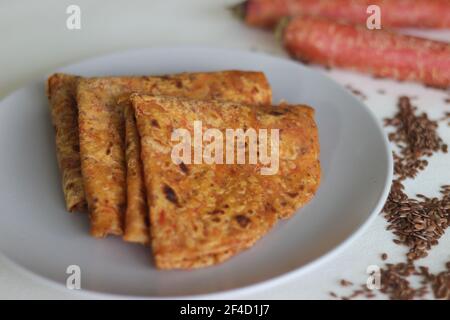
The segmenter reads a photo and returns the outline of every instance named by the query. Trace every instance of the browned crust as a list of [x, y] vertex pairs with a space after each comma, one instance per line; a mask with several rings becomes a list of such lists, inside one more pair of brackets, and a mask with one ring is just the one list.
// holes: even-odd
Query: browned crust
[[140, 158], [140, 147], [139, 136], [136, 125], [133, 111], [130, 105], [126, 105], [125, 110], [126, 151], [127, 179], [127, 206], [125, 214], [124, 239], [125, 241], [145, 244], [149, 243], [150, 237], [148, 208], [145, 196], [145, 189], [143, 177], [142, 164]]
[[[167, 269], [204, 267], [218, 263], [251, 246], [273, 226], [278, 218], [288, 217], [311, 198], [320, 183], [319, 147], [316, 128], [313, 117], [313, 110], [305, 106], [283, 106], [263, 108], [227, 102], [192, 100], [171, 97], [132, 95], [132, 100], [141, 142], [141, 154], [148, 202], [150, 206], [150, 217], [153, 252], [157, 267]], [[228, 128], [278, 129], [282, 132], [280, 143], [280, 171], [272, 176], [264, 176], [259, 173], [260, 165], [214, 164], [185, 164], [185, 170], [171, 160], [171, 150], [176, 143], [170, 140], [174, 128], [186, 128], [192, 133], [192, 123], [197, 120], [202, 121], [204, 128], [216, 128], [223, 131]]]
[[261, 177], [261, 183], [266, 186], [266, 191], [270, 192], [269, 196], [271, 204], [277, 212], [279, 218], [284, 219], [289, 218], [301, 207], [311, 200], [319, 187], [321, 178], [320, 155], [320, 149], [318, 129], [314, 119], [314, 109], [308, 106], [302, 105], [295, 105], [281, 104], [272, 111], [264, 114], [260, 116], [261, 126], [267, 128], [275, 128], [280, 127], [279, 121], [283, 122], [280, 131], [280, 153], [280, 165], [278, 175], [269, 175]]
[[271, 98], [271, 89], [263, 73], [257, 72], [225, 71], [213, 73], [188, 73], [171, 76], [155, 77], [120, 77], [84, 79], [80, 81], [77, 92], [77, 100], [79, 108], [79, 118], [81, 162], [85, 188], [91, 219], [91, 234], [96, 237], [103, 237], [109, 234], [115, 234], [119, 235], [123, 233], [123, 222], [126, 203], [126, 166], [125, 161], [123, 106], [117, 103], [118, 99], [134, 92], [152, 94], [161, 94], [194, 98], [218, 98], [225, 96], [232, 100], [236, 97], [246, 95], [254, 104], [270, 102]]
[[58, 165], [61, 173], [62, 183], [67, 211], [86, 211], [87, 207], [84, 191], [80, 164], [78, 126], [78, 111], [75, 97], [77, 84], [80, 77], [58, 73], [50, 76], [47, 82], [47, 94], [49, 101], [52, 122], [55, 129], [56, 143], [56, 150]]

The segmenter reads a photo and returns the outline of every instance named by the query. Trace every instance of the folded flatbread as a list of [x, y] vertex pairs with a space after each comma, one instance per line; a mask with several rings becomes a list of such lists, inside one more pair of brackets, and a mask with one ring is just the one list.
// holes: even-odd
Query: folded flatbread
[[[135, 122], [134, 113], [128, 99], [126, 99], [118, 102], [123, 103], [125, 112], [125, 126], [127, 177], [127, 205], [125, 215], [124, 234], [123, 238], [127, 241], [145, 244], [149, 243], [148, 208], [145, 193], [145, 187], [140, 156], [140, 142]], [[206, 92], [190, 91], [185, 94], [186, 97], [205, 98], [213, 98], [258, 105], [271, 105], [271, 89], [262, 73], [236, 72], [225, 72], [227, 73], [209, 74], [202, 75], [204, 78], [204, 85], [215, 89], [205, 94]], [[217, 90], [216, 83], [218, 79], [222, 82], [221, 90]], [[244, 80], [242, 87], [238, 84], [237, 77]], [[189, 86], [189, 82], [185, 85]]]
[[[223, 261], [251, 246], [273, 226], [279, 218], [287, 217], [312, 198], [319, 184], [320, 178], [319, 150], [318, 137], [312, 109], [306, 106], [293, 106], [285, 105], [265, 108], [215, 100], [204, 101], [162, 96], [145, 96], [136, 94], [131, 96], [141, 143], [141, 153], [150, 218], [152, 247], [157, 267], [163, 269], [181, 268], [186, 269], [210, 266]], [[181, 142], [171, 139], [175, 129], [186, 129], [194, 140], [194, 121], [201, 121], [203, 132], [208, 129], [219, 129], [225, 138], [227, 129], [253, 129], [258, 133], [260, 129], [279, 130], [279, 168], [274, 175], [261, 175], [262, 170], [267, 164], [255, 163], [234, 164], [203, 162], [195, 164], [176, 161], [172, 158], [174, 147]], [[267, 148], [269, 153], [276, 150], [275, 144]], [[236, 142], [236, 151], [245, 144]], [[245, 150], [248, 159], [250, 147]]]
[[76, 76], [58, 73], [51, 76], [47, 82], [47, 94], [49, 101], [52, 122], [55, 129], [57, 159], [61, 175], [66, 207], [68, 211], [86, 211], [87, 207], [84, 191], [80, 163], [78, 128], [78, 111], [75, 98], [77, 84], [80, 78]]
[[[123, 222], [125, 214], [127, 197], [126, 184], [126, 169], [124, 104], [117, 101], [125, 101], [131, 93], [142, 93], [156, 95], [184, 96], [191, 98], [225, 98], [233, 100], [238, 96], [247, 96], [254, 103], [268, 103], [271, 99], [271, 89], [263, 73], [257, 72], [226, 71], [212, 73], [187, 73], [170, 76], [156, 77], [119, 77], [82, 79], [79, 83], [77, 93], [77, 100], [79, 112], [80, 148], [83, 179], [91, 220], [91, 234], [96, 237], [103, 237], [109, 234], [121, 235], [123, 231]], [[130, 208], [139, 208], [142, 201], [138, 196], [132, 196], [130, 200]], [[146, 222], [142, 220], [143, 214], [130, 213], [126, 216], [141, 217], [141, 224]], [[131, 240], [135, 236], [127, 235], [126, 239]], [[132, 189], [133, 183], [129, 179], [128, 183]], [[135, 238], [142, 240], [142, 234]], [[137, 230], [134, 226], [129, 230]], [[134, 205], [135, 200], [138, 204]]]

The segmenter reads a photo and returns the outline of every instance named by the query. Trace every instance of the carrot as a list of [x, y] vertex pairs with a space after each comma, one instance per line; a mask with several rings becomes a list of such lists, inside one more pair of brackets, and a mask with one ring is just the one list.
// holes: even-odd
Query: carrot
[[450, 43], [429, 40], [384, 30], [369, 30], [362, 26], [356, 26], [344, 23], [334, 22], [326, 19], [306, 17], [296, 17], [281, 25], [279, 30], [283, 45], [292, 56], [300, 60], [332, 67], [337, 67], [350, 69], [371, 74], [378, 77], [388, 77], [399, 80], [418, 81], [430, 86], [442, 88], [450, 88]]
[[368, 17], [367, 9], [369, 5], [378, 5], [381, 9], [381, 22], [383, 27], [407, 27], [430, 28], [450, 28], [450, 0], [248, 0], [234, 7], [234, 11], [238, 13], [249, 25], [261, 27], [273, 27], [279, 19], [285, 16], [298, 16], [296, 15], [323, 17], [333, 20], [344, 20], [351, 23], [358, 24], [365, 24]]

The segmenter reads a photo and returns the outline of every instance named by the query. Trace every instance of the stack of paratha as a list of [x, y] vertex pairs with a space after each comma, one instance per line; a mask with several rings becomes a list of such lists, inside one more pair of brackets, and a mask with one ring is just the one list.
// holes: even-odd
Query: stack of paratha
[[[218, 263], [251, 246], [273, 226], [279, 218], [287, 218], [312, 198], [318, 187], [320, 179], [319, 144], [313, 109], [306, 106], [290, 105], [271, 106], [271, 88], [262, 72], [224, 71], [207, 73], [186, 73], [168, 76], [84, 78], [65, 74], [53, 74], [48, 81], [47, 92], [50, 103], [52, 119], [56, 132], [57, 157], [61, 173], [67, 211], [88, 211], [91, 223], [91, 234], [95, 237], [104, 237], [110, 234], [122, 236], [126, 241], [152, 245], [157, 267], [166, 269], [203, 267]], [[202, 122], [202, 133], [212, 128], [225, 136], [229, 129], [256, 130], [279, 130], [279, 140], [276, 145], [269, 145], [269, 153], [278, 150], [277, 171], [270, 175], [260, 174], [265, 164], [248, 161], [241, 163], [187, 163], [174, 160], [172, 153], [177, 142], [173, 138], [173, 134], [178, 128], [195, 136], [194, 122]], [[245, 146], [245, 159], [249, 158], [249, 137], [243, 145], [236, 144], [236, 153]], [[258, 136], [256, 149], [258, 156], [263, 150]]]

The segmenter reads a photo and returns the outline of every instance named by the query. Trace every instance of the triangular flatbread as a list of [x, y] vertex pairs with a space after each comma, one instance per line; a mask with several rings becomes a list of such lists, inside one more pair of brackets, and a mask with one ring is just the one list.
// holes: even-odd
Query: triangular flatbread
[[[147, 197], [149, 205], [153, 254], [158, 268], [165, 269], [181, 268], [185, 269], [209, 266], [223, 261], [251, 246], [271, 228], [279, 218], [290, 216], [313, 196], [318, 187], [320, 179], [319, 148], [317, 130], [313, 117], [313, 110], [306, 106], [281, 106], [264, 108], [228, 102], [192, 100], [171, 97], [132, 95], [132, 101], [141, 142], [141, 152]], [[195, 121], [201, 121], [203, 133], [208, 129], [217, 129], [225, 135], [226, 129], [254, 129], [279, 130], [279, 168], [274, 175], [262, 175], [263, 164], [219, 164], [174, 162], [172, 153], [179, 141], [172, 141], [172, 133], [177, 129], [186, 129], [193, 136]], [[269, 153], [277, 148], [269, 147]]]
[[[82, 79], [79, 83], [77, 93], [77, 100], [79, 112], [80, 148], [83, 179], [91, 220], [91, 234], [96, 237], [103, 237], [109, 234], [121, 235], [123, 231], [123, 222], [127, 205], [126, 178], [125, 133], [123, 112], [125, 107], [116, 101], [126, 99], [132, 92], [151, 94], [159, 94], [197, 98], [226, 98], [232, 100], [237, 96], [249, 96], [251, 102], [260, 103], [270, 103], [271, 97], [270, 87], [264, 75], [259, 72], [226, 71], [211, 73], [187, 73], [170, 76], [154, 77], [119, 77]], [[141, 242], [144, 236], [142, 233], [135, 235], [133, 230], [143, 230], [145, 229], [132, 227], [130, 233], [124, 239]], [[142, 199], [137, 194], [129, 199], [129, 207], [134, 208], [141, 208]], [[131, 220], [143, 224], [142, 215], [133, 211]]]
[[[142, 165], [140, 157], [140, 142], [133, 111], [128, 98], [125, 97], [121, 99], [120, 103], [124, 105], [125, 115], [125, 139], [127, 174], [127, 206], [125, 214], [124, 236], [124, 240], [144, 244], [148, 244], [149, 240], [148, 214], [144, 180], [142, 172]], [[218, 77], [226, 76], [228, 80], [223, 82], [221, 91], [213, 95], [215, 98], [244, 103], [259, 105], [270, 105], [271, 101], [271, 96], [270, 87], [263, 84], [266, 82], [262, 73], [242, 73], [238, 74], [234, 72], [233, 73], [219, 74]], [[232, 78], [238, 76], [247, 79], [244, 89], [256, 85], [257, 90], [240, 89], [234, 85], [235, 81]], [[201, 94], [199, 98], [207, 98], [212, 96], [209, 94], [204, 97]], [[210, 80], [206, 79], [205, 85], [209, 85]], [[187, 97], [197, 95], [193, 94], [186, 94]]]

